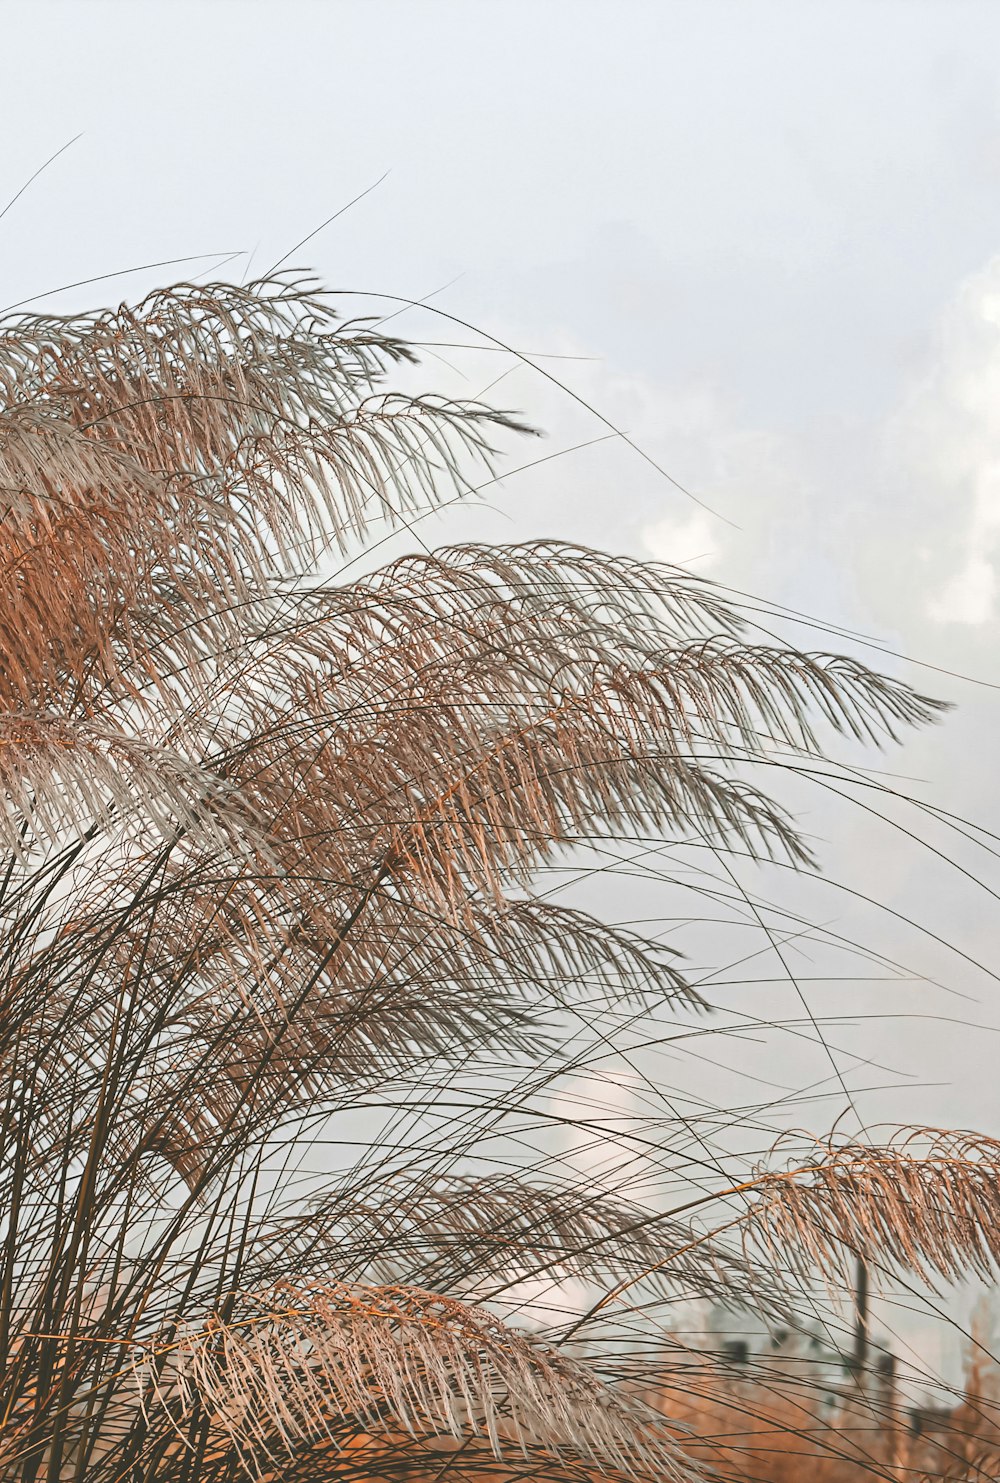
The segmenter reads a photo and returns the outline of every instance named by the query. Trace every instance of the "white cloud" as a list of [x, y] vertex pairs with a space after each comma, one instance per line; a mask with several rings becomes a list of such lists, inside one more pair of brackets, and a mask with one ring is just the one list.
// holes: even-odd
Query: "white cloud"
[[641, 534], [643, 546], [655, 560], [678, 565], [695, 562], [700, 572], [718, 560], [720, 541], [718, 524], [707, 513], [696, 511], [686, 518], [667, 516], [643, 528]]
[[928, 615], [937, 622], [961, 623], [977, 625], [987, 622], [994, 616], [997, 579], [993, 564], [982, 556], [971, 555], [963, 569], [948, 581], [938, 596], [928, 603]]
[[986, 267], [964, 281], [941, 322], [929, 364], [889, 427], [889, 440], [896, 459], [907, 475], [905, 534], [926, 516], [933, 528], [934, 540], [925, 564], [923, 612], [936, 623], [983, 625], [997, 617], [998, 567], [1000, 560], [1000, 257], [995, 257]]

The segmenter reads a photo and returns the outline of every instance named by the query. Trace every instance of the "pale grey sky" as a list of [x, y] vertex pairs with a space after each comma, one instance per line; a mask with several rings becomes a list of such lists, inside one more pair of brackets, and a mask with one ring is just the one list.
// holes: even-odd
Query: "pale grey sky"
[[[245, 251], [258, 273], [388, 169], [386, 181], [292, 257], [336, 288], [434, 297], [433, 304], [523, 348], [598, 359], [545, 363], [724, 517], [711, 517], [614, 441], [555, 461], [490, 491], [490, 508], [424, 528], [424, 537], [557, 535], [683, 562], [736, 587], [848, 626], [934, 665], [1000, 685], [1000, 7], [991, 0], [689, 0], [315, 0], [167, 0], [6, 0], [0, 6], [3, 57], [1, 205], [55, 149], [82, 133], [0, 220], [0, 278], [4, 303], [118, 268], [201, 252]], [[822, 989], [821, 1012], [910, 1010], [1000, 1026], [996, 897], [867, 815], [805, 800], [815, 811], [831, 873], [961, 947], [967, 959], [836, 894], [801, 896], [811, 912], [971, 996], [961, 1001], [940, 990]], [[1000, 1128], [996, 1032], [937, 1021], [885, 1019], [842, 1029], [844, 1047], [903, 1069], [919, 1085], [869, 1097], [869, 1116]], [[911, 678], [962, 707], [943, 727], [877, 764], [928, 781], [923, 794], [1000, 832], [996, 777], [997, 690], [914, 668]], [[522, 366], [491, 393], [548, 428], [550, 451], [607, 430]], [[512, 362], [488, 354], [459, 358], [465, 380], [432, 358], [430, 384], [477, 391]], [[906, 827], [998, 886], [992, 857], [902, 812]], [[54, 309], [117, 300], [165, 276], [150, 272], [42, 301]], [[394, 326], [425, 340], [466, 338], [449, 322], [411, 312]], [[823, 1076], [822, 1060], [795, 1041], [790, 1080], [801, 1085]], [[807, 646], [831, 643], [809, 629], [789, 631]], [[535, 450], [512, 448], [514, 466]]]

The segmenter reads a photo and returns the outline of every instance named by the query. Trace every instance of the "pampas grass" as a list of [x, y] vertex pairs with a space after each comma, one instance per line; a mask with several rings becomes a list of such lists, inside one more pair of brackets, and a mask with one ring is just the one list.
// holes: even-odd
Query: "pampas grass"
[[[780, 1310], [864, 1250], [878, 1268], [943, 1279], [995, 1269], [1000, 1208], [1000, 1146], [986, 1138], [922, 1133], [881, 1144], [829, 1140], [737, 1178], [682, 1152], [690, 1131], [709, 1138], [715, 1110], [662, 1122], [625, 1177], [585, 1178], [541, 1152], [553, 1085], [574, 1067], [560, 1043], [580, 1023], [612, 1047], [707, 1010], [677, 955], [656, 938], [545, 899], [538, 875], [579, 849], [673, 841], [807, 869], [811, 845], [761, 781], [783, 756], [803, 766], [836, 735], [881, 744], [942, 714], [936, 701], [845, 656], [756, 642], [721, 591], [688, 573], [561, 544], [463, 545], [407, 556], [357, 579], [336, 578], [337, 559], [469, 489], [472, 473], [493, 470], [498, 442], [527, 432], [519, 417], [478, 403], [396, 393], [389, 378], [414, 352], [369, 322], [342, 322], [314, 284], [276, 276], [247, 286], [179, 284], [132, 306], [83, 316], [8, 318], [0, 328], [0, 1080], [0, 1470], [5, 1479], [121, 1483], [460, 1477], [690, 1479], [738, 1454], [714, 1438], [730, 1399], [648, 1401], [606, 1333], [691, 1293]], [[521, 1320], [529, 1287], [577, 1282], [587, 1297], [545, 1335]], [[754, 1423], [757, 1454], [790, 1433], [782, 1409]], [[676, 1168], [681, 1196], [650, 1196], [650, 1177]]]

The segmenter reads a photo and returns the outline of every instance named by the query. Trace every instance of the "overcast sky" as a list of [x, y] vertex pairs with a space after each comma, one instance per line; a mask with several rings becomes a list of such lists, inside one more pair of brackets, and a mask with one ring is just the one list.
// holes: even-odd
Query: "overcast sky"
[[[286, 0], [176, 0], [8, 0], [0, 9], [4, 67], [1, 199], [11, 198], [51, 153], [82, 132], [0, 220], [0, 296], [8, 304], [77, 280], [171, 257], [242, 252], [226, 273], [260, 272], [388, 170], [380, 186], [290, 257], [335, 288], [419, 297], [525, 351], [591, 358], [540, 362], [641, 446], [714, 513], [708, 513], [614, 439], [555, 460], [490, 491], [490, 508], [424, 527], [423, 539], [556, 535], [685, 563], [734, 587], [874, 636], [880, 644], [938, 667], [905, 673], [961, 707], [945, 725], [879, 765], [922, 779], [923, 796], [997, 830], [1000, 510], [1000, 5], [953, 0], [660, 1]], [[816, 915], [862, 933], [968, 999], [937, 990], [895, 991], [877, 1006], [999, 1025], [996, 897], [864, 813], [819, 810], [830, 873], [914, 919], [934, 937], [815, 898]], [[935, 1019], [844, 1026], [844, 1046], [909, 1074], [864, 1104], [871, 1117], [1000, 1128], [996, 1032]], [[547, 453], [608, 431], [565, 394], [510, 358], [434, 350], [426, 383], [475, 392], [506, 371], [490, 395], [548, 429]], [[113, 301], [202, 264], [127, 277], [40, 302], [51, 309]], [[907, 828], [998, 885], [989, 855], [902, 813]], [[425, 340], [468, 340], [455, 323], [412, 311], [393, 326]], [[822, 1013], [863, 1007], [859, 996], [822, 989]], [[821, 1063], [798, 1043], [797, 1085], [819, 1078]], [[812, 629], [788, 629], [799, 643], [831, 645]], [[512, 448], [511, 467], [537, 451]]]

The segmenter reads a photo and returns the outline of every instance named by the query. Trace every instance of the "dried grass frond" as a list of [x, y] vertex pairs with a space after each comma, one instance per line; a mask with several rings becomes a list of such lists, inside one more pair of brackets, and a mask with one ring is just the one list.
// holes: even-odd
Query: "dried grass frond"
[[227, 617], [276, 581], [305, 569], [331, 541], [343, 548], [376, 521], [395, 521], [467, 487], [459, 467], [464, 456], [492, 457], [487, 433], [520, 425], [492, 408], [375, 391], [386, 367], [407, 354], [397, 342], [362, 327], [338, 326], [329, 304], [299, 286], [277, 280], [246, 288], [181, 286], [137, 306], [91, 317], [16, 319], [0, 337], [0, 497], [5, 505], [0, 542], [0, 606], [16, 605], [0, 681], [15, 703], [44, 703], [70, 683], [92, 696], [128, 668], [132, 689], [158, 679], [146, 642], [150, 619], [179, 656], [196, 664], [205, 651], [183, 641], [192, 624], [232, 632]]
[[495, 1457], [544, 1449], [557, 1459], [564, 1451], [591, 1465], [609, 1465], [634, 1477], [649, 1476], [681, 1482], [699, 1475], [662, 1419], [637, 1399], [604, 1384], [593, 1370], [506, 1327], [488, 1312], [410, 1287], [362, 1288], [341, 1284], [303, 1289], [286, 1285], [243, 1304], [249, 1316], [211, 1321], [147, 1359], [138, 1375], [147, 1393], [145, 1408], [161, 1406], [180, 1424], [197, 1410], [207, 1413], [212, 1427], [245, 1455], [274, 1460], [303, 1442], [338, 1439], [346, 1425], [370, 1433], [404, 1431], [411, 1436], [436, 1435], [485, 1438]]
[[349, 1273], [358, 1280], [415, 1281], [436, 1291], [477, 1292], [482, 1300], [499, 1298], [526, 1281], [544, 1278], [553, 1284], [570, 1275], [602, 1286], [628, 1273], [668, 1300], [695, 1296], [726, 1302], [733, 1308], [788, 1318], [792, 1300], [770, 1273], [709, 1237], [693, 1240], [690, 1225], [622, 1198], [611, 1198], [589, 1184], [502, 1174], [417, 1180], [409, 1175], [333, 1187], [293, 1219], [284, 1220], [272, 1231], [263, 1230], [253, 1263], [263, 1276]]
[[98, 829], [168, 842], [183, 834], [196, 836], [210, 851], [241, 852], [249, 854], [267, 843], [234, 788], [223, 779], [176, 752], [125, 732], [50, 716], [7, 711], [0, 716], [0, 791], [6, 804], [0, 817], [0, 849], [20, 857], [91, 835]]
[[859, 1254], [876, 1262], [879, 1270], [911, 1272], [926, 1282], [957, 1280], [971, 1273], [991, 1280], [1000, 1264], [1000, 1141], [978, 1134], [904, 1128], [891, 1143], [878, 1147], [853, 1143], [817, 1143], [804, 1162], [789, 1171], [763, 1170], [751, 1182], [752, 1200], [745, 1218], [746, 1238], [768, 1257], [815, 1267], [836, 1282], [849, 1283], [852, 1263]]

